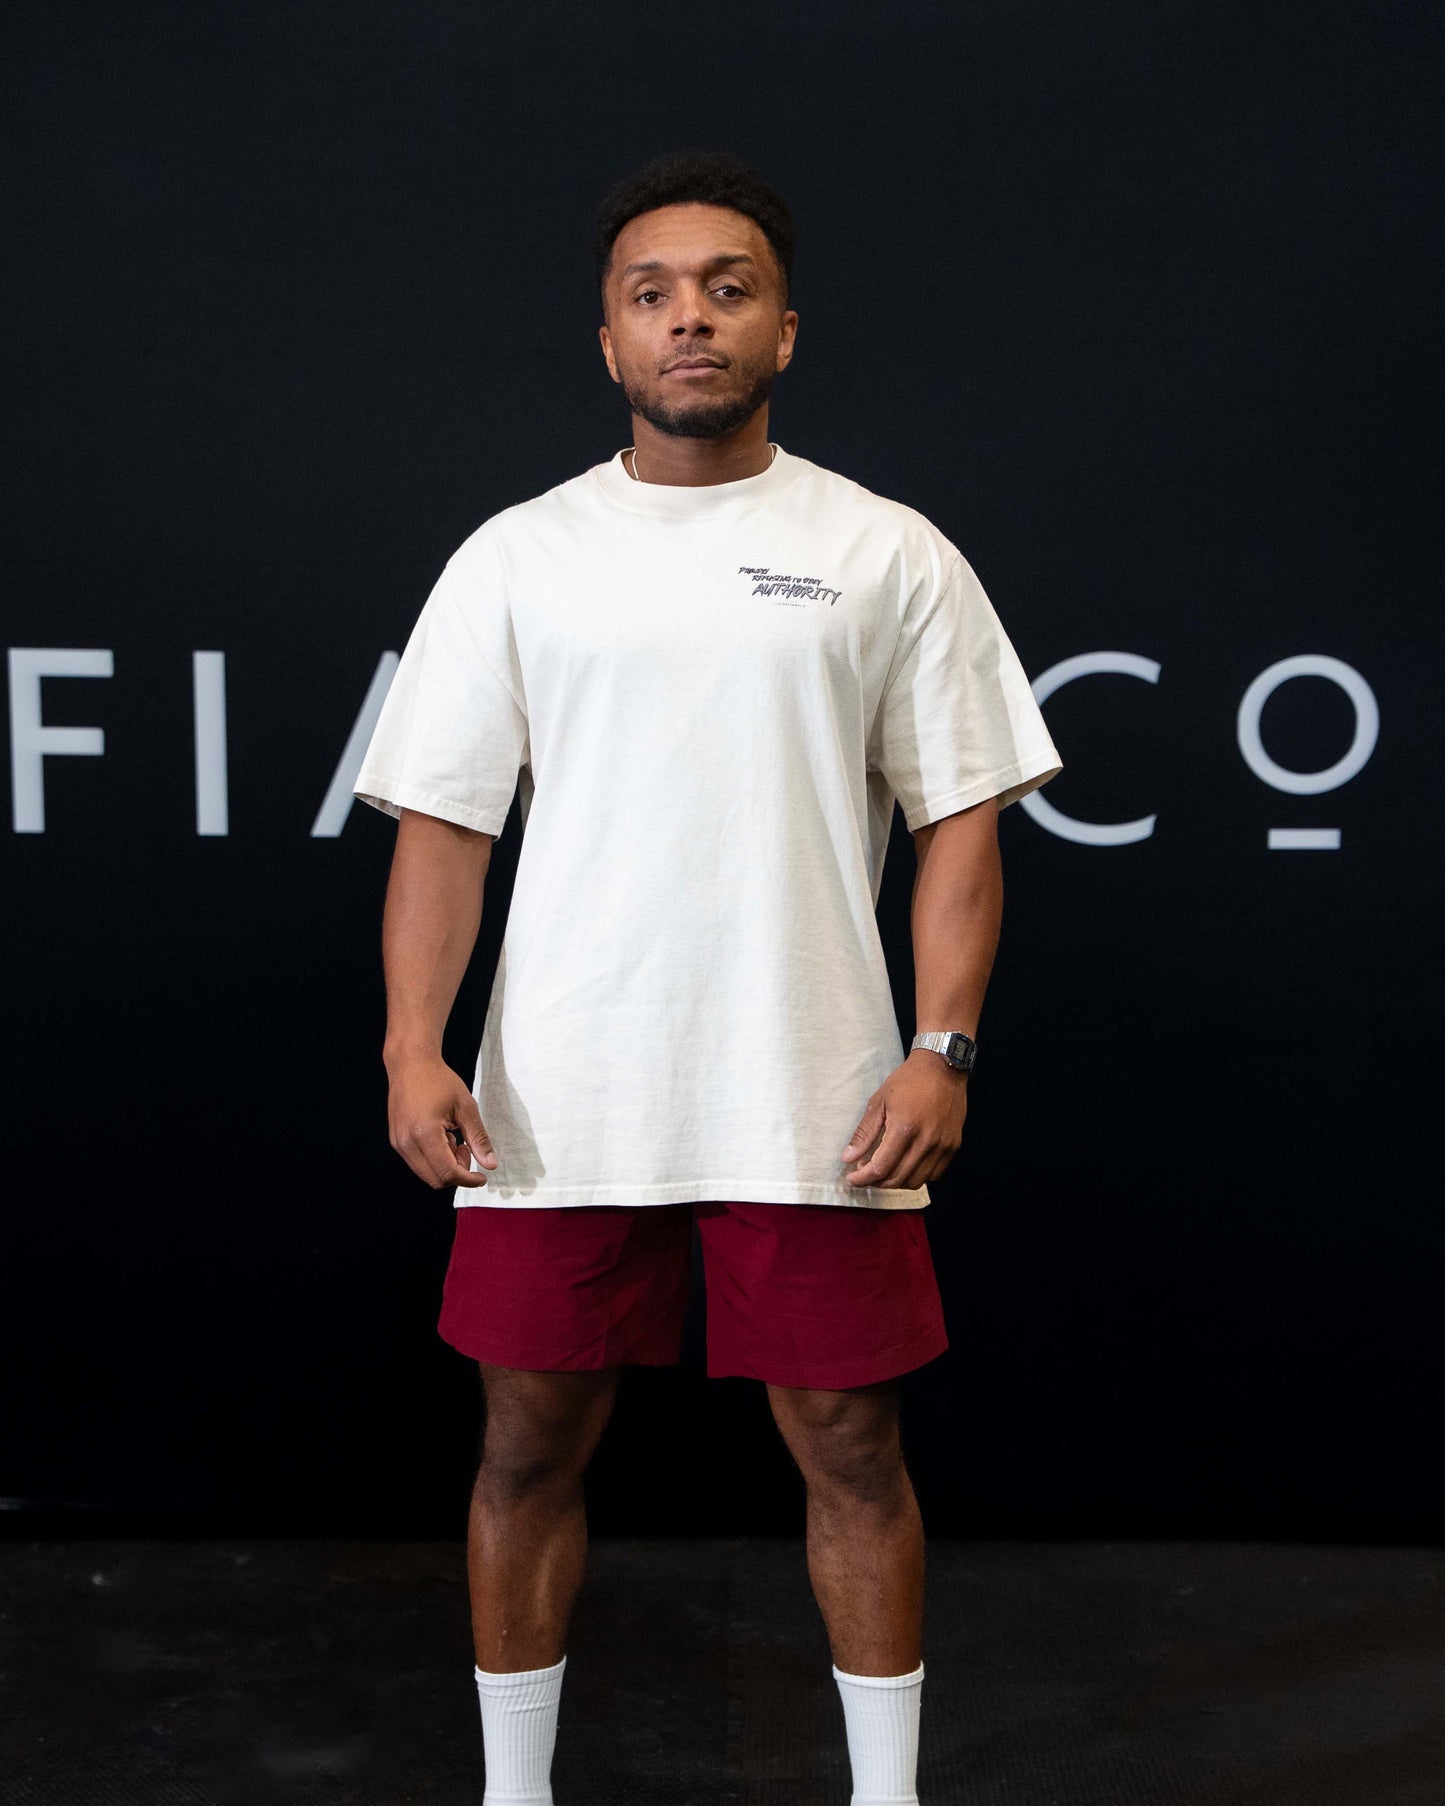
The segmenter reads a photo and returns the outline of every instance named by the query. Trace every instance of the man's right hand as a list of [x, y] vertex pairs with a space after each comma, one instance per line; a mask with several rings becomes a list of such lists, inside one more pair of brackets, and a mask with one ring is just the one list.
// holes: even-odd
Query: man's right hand
[[486, 1185], [486, 1173], [470, 1170], [468, 1156], [474, 1156], [480, 1165], [495, 1167], [498, 1161], [470, 1088], [439, 1056], [419, 1057], [388, 1065], [389, 1081], [388, 1118], [391, 1145], [415, 1173], [435, 1190], [454, 1185], [473, 1187]]

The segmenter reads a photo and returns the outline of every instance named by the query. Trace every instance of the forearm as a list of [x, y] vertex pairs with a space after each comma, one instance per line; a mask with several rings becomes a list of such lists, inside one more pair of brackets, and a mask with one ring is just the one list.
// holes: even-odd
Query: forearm
[[958, 1029], [975, 1038], [1000, 934], [1003, 898], [1002, 874], [996, 835], [997, 808], [992, 802], [940, 821], [917, 835], [918, 866], [913, 889], [911, 912], [917, 1032]]
[[477, 938], [492, 837], [405, 809], [400, 820], [385, 903], [382, 938], [387, 1007], [384, 1058], [389, 1067], [402, 1059], [441, 1054], [443, 1032]]

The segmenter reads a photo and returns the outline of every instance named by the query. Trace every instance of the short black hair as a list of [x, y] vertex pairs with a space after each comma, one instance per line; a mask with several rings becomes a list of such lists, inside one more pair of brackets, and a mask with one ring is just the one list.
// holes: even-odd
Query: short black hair
[[784, 198], [751, 168], [727, 151], [680, 150], [663, 154], [612, 186], [600, 202], [595, 214], [594, 255], [599, 291], [604, 291], [615, 239], [630, 220], [647, 211], [670, 205], [697, 202], [734, 209], [755, 221], [769, 242], [782, 273], [783, 300], [786, 305], [791, 290], [794, 249], [794, 227], [791, 212]]

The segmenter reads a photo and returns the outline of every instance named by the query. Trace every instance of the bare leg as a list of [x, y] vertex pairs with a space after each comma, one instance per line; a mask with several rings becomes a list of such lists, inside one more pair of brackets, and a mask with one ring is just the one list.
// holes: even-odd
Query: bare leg
[[514, 1672], [556, 1665], [564, 1653], [570, 1615], [585, 1572], [587, 1533], [582, 1482], [585, 1468], [611, 1415], [620, 1371], [617, 1367], [583, 1372], [536, 1372], [480, 1365], [486, 1400], [483, 1452], [470, 1504], [467, 1559], [476, 1664], [489, 1672]]
[[921, 1662], [924, 1579], [924, 1534], [918, 1504], [901, 1453], [896, 1379], [874, 1385], [837, 1391], [767, 1386], [774, 1417], [807, 1486], [807, 1558], [811, 1584], [827, 1629], [834, 1663], [846, 1673], [891, 1677], [915, 1671]]

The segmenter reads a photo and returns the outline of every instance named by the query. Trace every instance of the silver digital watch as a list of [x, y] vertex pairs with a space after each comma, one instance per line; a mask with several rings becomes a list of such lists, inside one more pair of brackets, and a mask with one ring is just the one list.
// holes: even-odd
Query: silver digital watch
[[976, 1060], [976, 1043], [971, 1037], [961, 1031], [931, 1031], [913, 1036], [911, 1048], [925, 1048], [941, 1054], [952, 1068], [967, 1073], [972, 1073]]

